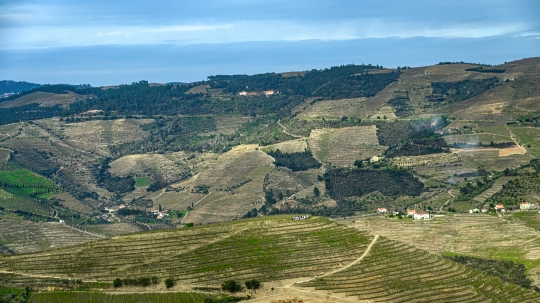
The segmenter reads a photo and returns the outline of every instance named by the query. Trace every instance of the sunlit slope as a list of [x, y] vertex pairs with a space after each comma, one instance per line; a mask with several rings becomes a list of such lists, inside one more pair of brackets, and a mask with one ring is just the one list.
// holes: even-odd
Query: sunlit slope
[[363, 233], [321, 218], [312, 218], [301, 221], [292, 221], [290, 216], [277, 216], [277, 217], [238, 221], [204, 226], [134, 234], [118, 237], [71, 248], [32, 254], [7, 257], [0, 260], [0, 271], [37, 276], [72, 278], [110, 282], [117, 277], [125, 278], [157, 276], [162, 277], [171, 277], [181, 283], [218, 285], [225, 280], [234, 279], [241, 281], [250, 278], [257, 278], [264, 281], [321, 275], [353, 261], [361, 255], [371, 240]]

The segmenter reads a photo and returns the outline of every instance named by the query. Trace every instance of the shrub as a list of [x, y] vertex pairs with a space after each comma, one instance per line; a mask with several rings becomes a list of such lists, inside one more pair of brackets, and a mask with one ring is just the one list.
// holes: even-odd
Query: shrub
[[167, 288], [172, 288], [175, 284], [174, 280], [172, 278], [168, 278], [165, 280], [165, 284]]
[[113, 286], [116, 288], [120, 287], [122, 284], [122, 280], [118, 278], [116, 278], [113, 282]]
[[241, 285], [237, 282], [232, 280], [230, 280], [222, 283], [222, 290], [232, 292], [237, 292], [241, 290], [242, 289]]
[[254, 279], [250, 279], [252, 280], [245, 281], [246, 288], [249, 289], [258, 289], [260, 286], [260, 281]]

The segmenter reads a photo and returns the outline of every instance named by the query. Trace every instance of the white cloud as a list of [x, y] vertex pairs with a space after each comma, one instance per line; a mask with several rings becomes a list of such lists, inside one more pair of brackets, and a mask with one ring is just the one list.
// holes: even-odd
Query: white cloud
[[147, 45], [167, 43], [186, 44], [224, 43], [259, 41], [291, 41], [314, 40], [346, 40], [370, 38], [400, 38], [423, 37], [458, 38], [478, 38], [523, 32], [528, 27], [523, 23], [511, 23], [490, 25], [485, 23], [453, 24], [438, 26], [416, 22], [397, 23], [379, 19], [363, 19], [338, 22], [318, 23], [302, 23], [290, 21], [263, 20], [257, 21], [244, 21], [228, 23], [198, 24], [179, 24], [155, 26], [117, 26], [113, 25], [87, 26], [24, 26], [5, 28], [2, 33], [3, 38], [0, 42], [0, 49], [18, 49], [72, 47], [100, 45]]

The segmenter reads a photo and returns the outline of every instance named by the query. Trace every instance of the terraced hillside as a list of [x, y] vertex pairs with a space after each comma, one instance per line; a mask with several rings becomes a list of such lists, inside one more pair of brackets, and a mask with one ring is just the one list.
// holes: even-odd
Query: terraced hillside
[[364, 252], [371, 238], [365, 234], [321, 218], [312, 218], [301, 221], [291, 221], [291, 216], [278, 216], [267, 219], [263, 218], [196, 227], [133, 234], [66, 249], [53, 250], [41, 253], [6, 257], [0, 260], [0, 271], [5, 271], [30, 275], [68, 278], [75, 277], [85, 280], [94, 280], [110, 282], [117, 277], [124, 278], [147, 276], [172, 277], [181, 284], [210, 285], [219, 285], [222, 281], [232, 279], [243, 281], [249, 278], [257, 278], [263, 281], [268, 281], [298, 277], [319, 275], [337, 268], [342, 264], [350, 263]]
[[63, 224], [56, 222], [34, 222], [18, 219], [13, 219], [4, 217], [0, 217], [0, 245], [6, 247], [14, 253], [20, 254], [46, 250], [51, 249], [72, 246], [102, 239], [103, 237], [84, 232]]
[[533, 291], [524, 289], [516, 285], [503, 282], [499, 279], [487, 276], [458, 264], [407, 245], [381, 237], [371, 249], [370, 253], [361, 261], [341, 271], [297, 285], [304, 288], [313, 288], [317, 291], [330, 291], [350, 297], [359, 301], [369, 300], [373, 302], [538, 302], [540, 296]]
[[[263, 282], [262, 289], [250, 293], [257, 302], [269, 302], [277, 297], [306, 297], [327, 302], [364, 302], [368, 300], [380, 302], [538, 302], [539, 296], [534, 292], [486, 275], [422, 250], [379, 236], [373, 236], [328, 220], [316, 217], [295, 221], [289, 216], [275, 216], [194, 227], [132, 234], [78, 246], [39, 253], [10, 256], [0, 259], [0, 284], [19, 286], [27, 282], [42, 288], [48, 285], [65, 288], [73, 287], [73, 283], [81, 283], [90, 287], [109, 288], [115, 278], [128, 279], [154, 276], [161, 280], [170, 276], [176, 283], [172, 291], [184, 291], [191, 289], [214, 289], [227, 280], [242, 281], [256, 279]], [[164, 291], [164, 284], [159, 283], [144, 289], [147, 293]]]
[[362, 219], [346, 223], [361, 230], [379, 234], [393, 240], [403, 242], [432, 253], [441, 254], [447, 252], [491, 258], [497, 258], [517, 260], [535, 266], [540, 259], [540, 233], [534, 229], [528, 227], [515, 221], [510, 221], [494, 216], [483, 214], [459, 214], [440, 217], [436, 217], [428, 221], [399, 220], [395, 218], [382, 218]]
[[512, 177], [502, 177], [498, 179], [497, 179], [493, 185], [490, 188], [483, 192], [479, 195], [475, 197], [474, 196], [474, 200], [482, 203], [486, 201], [489, 198], [502, 189], [503, 185], [507, 184], [508, 182], [509, 181], [513, 179]]
[[386, 147], [379, 145], [376, 133], [376, 126], [347, 127], [335, 130], [326, 129], [322, 130], [313, 130], [309, 140], [309, 144], [315, 157], [323, 163], [335, 165], [339, 167], [348, 166], [352, 166], [355, 160], [370, 158], [374, 156], [381, 156]]

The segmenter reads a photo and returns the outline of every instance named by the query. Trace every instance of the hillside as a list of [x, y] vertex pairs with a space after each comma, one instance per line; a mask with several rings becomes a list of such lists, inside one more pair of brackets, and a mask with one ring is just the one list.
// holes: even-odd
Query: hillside
[[[302, 72], [247, 75], [215, 75], [195, 83], [154, 84], [143, 81], [108, 87], [60, 85], [39, 86], [0, 100], [0, 265], [20, 275], [15, 286], [22, 287], [27, 280], [42, 286], [70, 278], [109, 285], [116, 278], [173, 277], [177, 284], [217, 288], [225, 277], [243, 280], [254, 277], [268, 284], [294, 278], [310, 291], [332, 290], [331, 298], [339, 301], [339, 294], [357, 294], [357, 298], [372, 298], [354, 286], [360, 279], [382, 281], [366, 275], [365, 266], [356, 265], [317, 281], [300, 279], [332, 272], [363, 254], [370, 242], [378, 236], [372, 263], [380, 264], [386, 250], [399, 255], [404, 251], [415, 251], [446, 275], [433, 283], [455, 283], [451, 270], [477, 277], [456, 286], [456, 300], [489, 300], [491, 294], [474, 281], [485, 279], [464, 265], [449, 263], [448, 254], [459, 254], [457, 259], [471, 262], [511, 260], [526, 267], [524, 275], [540, 286], [536, 241], [540, 218], [520, 209], [520, 202], [540, 203], [540, 127], [540, 58], [530, 58], [493, 66], [447, 62], [425, 67], [391, 69], [369, 64], [352, 64]], [[415, 288], [409, 283], [399, 284], [402, 277], [393, 273], [381, 298], [398, 301], [397, 289]], [[427, 211], [433, 220], [417, 222], [406, 216], [408, 210]], [[262, 253], [239, 250], [236, 245], [254, 238]], [[317, 219], [289, 223], [292, 214], [310, 214]], [[345, 236], [358, 241], [334, 250], [332, 241], [342, 241]], [[358, 281], [340, 289], [345, 273], [358, 276]], [[353, 217], [345, 222], [356, 230], [327, 221], [323, 217], [334, 219]], [[304, 266], [305, 275], [296, 272], [300, 269], [279, 256], [286, 255]], [[215, 260], [214, 256], [231, 249], [231, 260]], [[307, 242], [314, 254], [297, 245]], [[190, 293], [194, 289], [178, 287], [174, 290]], [[485, 285], [499, 284], [490, 276]], [[296, 245], [289, 250], [282, 248], [292, 241]], [[388, 211], [382, 215], [374, 215], [383, 207]], [[328, 256], [328, 262], [319, 260], [319, 255]], [[382, 266], [379, 272], [386, 273], [392, 270]], [[494, 207], [504, 205], [504, 212]], [[282, 228], [290, 228], [290, 236]]]
[[[379, 236], [372, 236], [322, 218], [313, 217], [298, 221], [291, 220], [291, 216], [276, 216], [182, 229], [139, 233], [48, 252], [0, 258], [0, 270], [3, 274], [2, 284], [16, 286], [29, 280], [37, 286], [54, 285], [59, 288], [73, 288], [98, 286], [112, 292], [127, 290], [134, 290], [134, 286], [122, 286], [112, 289], [112, 282], [115, 278], [130, 279], [155, 276], [160, 281], [170, 277], [177, 283], [173, 290], [181, 291], [201, 289], [214, 290], [227, 280], [243, 281], [254, 278], [263, 283], [263, 289], [248, 293], [259, 302], [278, 293], [301, 298], [304, 292], [322, 299], [327, 296], [320, 290], [329, 291], [339, 298], [343, 292], [349, 300], [375, 299], [387, 301], [391, 298], [406, 298], [413, 293], [423, 293], [417, 301], [422, 302], [434, 293], [441, 302], [464, 300], [511, 302], [517, 300], [521, 302], [534, 302], [540, 298], [535, 293], [467, 268], [459, 264]], [[153, 286], [136, 288], [149, 292], [162, 290], [165, 285], [159, 282]], [[412, 275], [409, 264], [418, 264], [418, 271], [426, 274]], [[74, 285], [62, 281], [83, 280]], [[429, 283], [430, 288], [425, 288], [425, 283]]]

